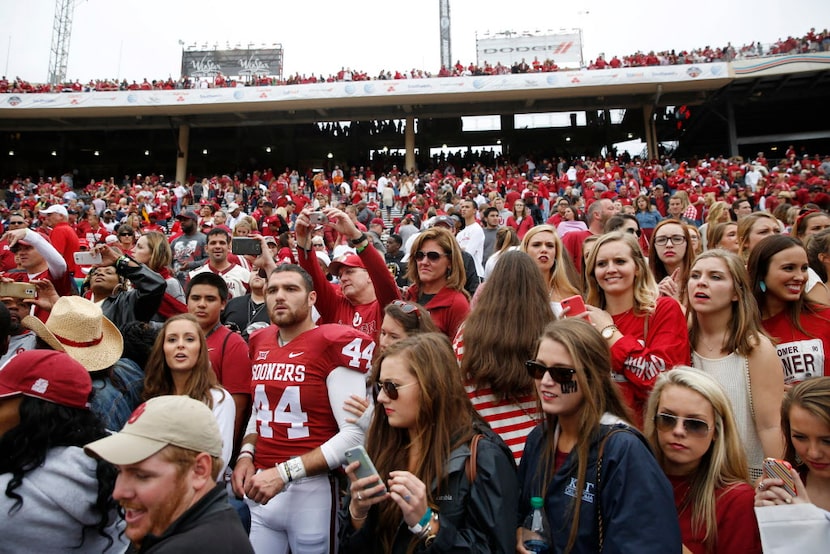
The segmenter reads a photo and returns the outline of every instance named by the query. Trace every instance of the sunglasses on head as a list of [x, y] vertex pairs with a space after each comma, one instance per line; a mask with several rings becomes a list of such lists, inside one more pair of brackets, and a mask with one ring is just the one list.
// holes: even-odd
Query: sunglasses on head
[[432, 262], [437, 262], [442, 256], [448, 256], [448, 254], [440, 252], [431, 251], [427, 252], [423, 251], [417, 251], [415, 254], [415, 258], [417, 261], [421, 261], [425, 258]]
[[574, 368], [563, 366], [556, 366], [548, 367], [534, 360], [524, 362], [530, 376], [536, 380], [541, 380], [546, 372], [547, 372], [556, 383], [561, 384], [566, 384], [571, 382], [576, 371]]
[[694, 418], [686, 418], [664, 413], [659, 413], [654, 416], [654, 423], [658, 430], [663, 431], [671, 431], [676, 428], [678, 421], [682, 421], [683, 427], [687, 434], [702, 436], [707, 434], [710, 428], [708, 422]]
[[417, 306], [408, 302], [400, 300], [396, 300], [390, 303], [399, 308], [407, 315], [414, 313], [415, 315], [419, 317], [419, 311]]
[[418, 382], [414, 382], [403, 385], [399, 385], [391, 381], [378, 381], [375, 385], [377, 395], [381, 390], [392, 400], [397, 400], [399, 396], [398, 390], [415, 384]]

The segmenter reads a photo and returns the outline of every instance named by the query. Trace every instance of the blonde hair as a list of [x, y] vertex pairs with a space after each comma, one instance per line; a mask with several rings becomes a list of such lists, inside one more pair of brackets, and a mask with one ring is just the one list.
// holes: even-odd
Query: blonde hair
[[613, 232], [601, 236], [596, 242], [587, 261], [587, 269], [586, 274], [587, 286], [586, 303], [604, 309], [607, 305], [604, 291], [599, 285], [595, 276], [596, 262], [599, 251], [604, 245], [615, 242], [624, 242], [629, 248], [631, 257], [636, 267], [632, 293], [634, 302], [633, 313], [638, 316], [653, 312], [656, 307], [659, 292], [655, 279], [648, 267], [639, 244], [634, 236], [629, 233]]
[[649, 398], [646, 410], [644, 433], [654, 449], [656, 460], [666, 470], [666, 457], [659, 446], [658, 435], [654, 422], [663, 390], [671, 386], [682, 387], [700, 394], [712, 406], [714, 417], [714, 433], [711, 445], [701, 460], [691, 479], [689, 492], [678, 507], [678, 515], [691, 508], [693, 532], [698, 535], [703, 531], [703, 541], [707, 552], [714, 551], [717, 539], [716, 505], [719, 496], [716, 491], [723, 488], [749, 483], [748, 463], [729, 399], [720, 384], [704, 372], [685, 366], [678, 366], [660, 375]]
[[555, 251], [553, 264], [548, 274], [543, 276], [548, 289], [566, 297], [582, 293], [574, 283], [580, 282], [578, 276], [569, 257], [564, 255], [564, 247], [555, 227], [551, 225], [541, 224], [528, 230], [521, 242], [520, 250], [526, 254], [529, 245], [534, 236], [543, 232], [548, 232], [552, 234], [555, 245]]

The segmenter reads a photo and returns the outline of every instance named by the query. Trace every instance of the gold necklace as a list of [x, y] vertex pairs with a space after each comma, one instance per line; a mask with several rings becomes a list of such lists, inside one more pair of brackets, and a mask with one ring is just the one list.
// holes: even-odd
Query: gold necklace
[[[699, 342], [704, 346], [705, 346], [708, 352], [712, 353], [715, 347], [710, 347], [708, 343], [704, 340], [702, 336], [699, 336]], [[725, 336], [726, 334], [724, 333], [721, 338], [720, 343], [720, 347], [717, 352], [719, 353], [723, 351], [724, 349]]]

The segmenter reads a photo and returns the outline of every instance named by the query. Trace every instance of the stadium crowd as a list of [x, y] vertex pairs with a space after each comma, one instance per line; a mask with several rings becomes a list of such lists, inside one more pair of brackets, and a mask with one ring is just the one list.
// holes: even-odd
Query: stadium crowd
[[155, 173], [75, 183], [71, 174], [42, 179], [16, 178], [4, 190], [0, 252], [0, 354], [0, 551], [14, 551], [35, 537], [49, 550], [157, 552], [221, 551], [284, 552], [530, 551], [524, 517], [543, 507], [551, 552], [602, 550], [603, 540], [623, 551], [758, 552], [792, 530], [775, 528], [777, 507], [792, 508], [827, 540], [830, 492], [830, 158], [789, 149], [780, 158], [639, 159], [635, 158], [442, 157], [429, 171], [406, 172], [393, 163], [304, 173], [292, 168], [171, 181]]
[[[6, 76], [0, 77], [0, 93], [36, 93], [171, 90], [251, 86], [271, 86], [375, 80], [392, 80], [527, 73], [552, 72], [562, 70], [553, 59], [540, 60], [536, 57], [530, 61], [522, 60], [510, 66], [486, 63], [480, 66], [474, 63], [464, 64], [459, 61], [449, 67], [441, 67], [436, 74], [424, 69], [396, 70], [382, 70], [374, 77], [367, 72], [343, 66], [337, 73], [328, 75], [297, 73], [281, 78], [274, 76], [256, 75], [245, 81], [239, 80], [220, 73], [208, 78], [182, 76], [178, 79], [144, 79], [140, 82], [114, 79], [94, 79], [85, 84], [78, 80], [54, 85], [47, 83], [32, 83], [18, 77], [10, 81]], [[614, 69], [625, 67], [694, 64], [730, 61], [767, 55], [801, 54], [830, 51], [830, 33], [826, 30], [819, 32], [812, 28], [801, 37], [787, 37], [765, 46], [760, 42], [752, 42], [737, 48], [730, 43], [722, 47], [707, 46], [688, 50], [676, 50], [637, 52], [619, 57], [615, 55], [608, 60], [603, 54], [585, 65], [588, 70]]]

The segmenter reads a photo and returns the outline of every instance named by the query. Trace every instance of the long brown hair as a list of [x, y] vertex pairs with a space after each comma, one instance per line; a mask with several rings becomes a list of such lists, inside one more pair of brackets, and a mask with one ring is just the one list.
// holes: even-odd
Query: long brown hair
[[191, 322], [199, 339], [200, 349], [198, 358], [188, 377], [184, 389], [181, 393], [206, 404], [212, 409], [214, 405], [210, 389], [217, 388], [218, 384], [216, 376], [210, 364], [205, 336], [200, 327], [196, 318], [190, 314], [179, 314], [168, 319], [158, 334], [149, 356], [145, 369], [144, 391], [142, 397], [145, 400], [159, 396], [177, 394], [171, 371], [166, 359], [163, 348], [167, 330], [171, 323], [184, 320]]
[[[580, 319], [564, 319], [552, 322], [545, 328], [537, 343], [548, 339], [564, 346], [573, 361], [576, 371], [574, 378], [583, 395], [583, 401], [579, 411], [579, 435], [575, 446], [577, 461], [577, 491], [584, 490], [590, 451], [600, 427], [600, 420], [606, 412], [627, 422], [631, 421], [630, 413], [610, 375], [611, 359], [610, 349], [606, 341], [592, 325]], [[555, 440], [556, 420], [555, 416], [546, 415], [545, 439], [540, 463], [542, 494], [555, 475], [556, 444]], [[572, 523], [565, 552], [570, 552], [578, 535], [582, 495], [575, 494], [570, 516]]]
[[[713, 258], [722, 260], [733, 282], [733, 293], [737, 296], [737, 300], [731, 302], [731, 316], [729, 322], [729, 327], [724, 347], [727, 352], [736, 352], [743, 356], [748, 356], [759, 343], [759, 338], [767, 335], [762, 327], [760, 313], [757, 303], [752, 295], [748, 274], [739, 256], [723, 249], [714, 249], [705, 252], [696, 258], [692, 268], [701, 260]], [[687, 309], [687, 317], [689, 325], [689, 336], [692, 346], [696, 345], [700, 330], [700, 324], [689, 299], [688, 291], [681, 300]]]
[[478, 388], [489, 387], [495, 395], [503, 399], [527, 395], [533, 391], [533, 381], [526, 371], [525, 363], [535, 352], [537, 339], [547, 324], [555, 319], [548, 298], [548, 291], [537, 266], [525, 252], [509, 251], [501, 255], [477, 302], [464, 323], [463, 336], [465, 347], [460, 369], [462, 377]]
[[[407, 338], [392, 345], [383, 352], [373, 370], [372, 380], [378, 382], [385, 359], [395, 357], [405, 360], [412, 375], [417, 379], [419, 391], [418, 410], [414, 430], [391, 427], [383, 410], [376, 409], [366, 436], [366, 448], [381, 476], [386, 477], [391, 471], [407, 469], [427, 485], [427, 503], [435, 509], [437, 505], [434, 493], [440, 495], [447, 470], [450, 453], [456, 448], [469, 442], [473, 435], [472, 418], [473, 409], [457, 373], [455, 357], [448, 338], [443, 333], [424, 333]], [[402, 513], [395, 502], [386, 502], [379, 505], [378, 525], [375, 531], [384, 552], [389, 552], [402, 519]], [[414, 450], [419, 456], [410, 466], [410, 453]], [[416, 544], [418, 538], [413, 535], [411, 548]], [[431, 483], [437, 483], [437, 491], [431, 490]]]
[[695, 256], [690, 237], [688, 228], [681, 222], [673, 219], [664, 219], [655, 226], [650, 243], [648, 257], [649, 268], [658, 284], [665, 277], [670, 276], [664, 263], [659, 257], [656, 250], [656, 240], [659, 230], [663, 227], [674, 224], [680, 227], [681, 233], [685, 240], [686, 247], [682, 261], [679, 266], [680, 270], [680, 274], [677, 281], [683, 288], [688, 278], [690, 267]]
[[790, 414], [792, 407], [797, 406], [805, 410], [830, 427], [830, 377], [813, 377], [797, 385], [785, 393], [781, 408], [781, 428], [785, 441], [784, 459], [788, 461], [794, 466], [803, 466], [803, 461], [798, 458], [791, 436], [791, 429]]

